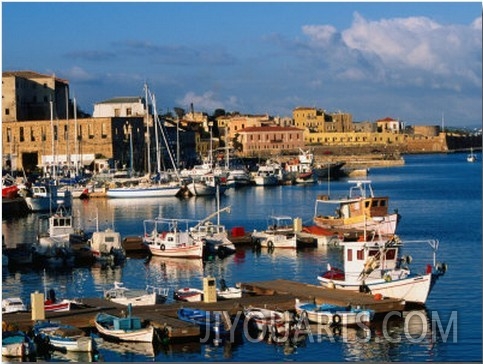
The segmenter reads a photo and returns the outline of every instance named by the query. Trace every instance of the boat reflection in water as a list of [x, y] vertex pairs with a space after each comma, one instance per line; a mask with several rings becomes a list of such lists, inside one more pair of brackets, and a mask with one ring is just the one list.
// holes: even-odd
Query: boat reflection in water
[[[125, 341], [116, 342], [105, 340], [102, 338], [96, 338], [96, 343], [98, 349], [102, 356], [103, 349], [104, 350], [112, 351], [120, 355], [123, 357], [128, 358], [135, 355], [138, 356], [143, 356], [152, 360], [156, 355], [155, 349], [152, 343], [144, 342], [123, 342]], [[136, 356], [135, 361], [137, 361], [140, 359]], [[106, 357], [103, 358], [108, 361]], [[124, 360], [127, 361], [132, 361], [130, 360]]]
[[203, 263], [202, 259], [171, 258], [165, 257], [152, 256], [145, 262], [149, 272], [149, 281], [154, 285], [161, 285], [167, 288], [172, 292], [174, 292], [183, 287], [193, 287], [201, 289], [202, 287], [203, 271]]
[[369, 327], [361, 328], [347, 328], [341, 327], [334, 337], [337, 340], [341, 340], [344, 344], [344, 356], [347, 360], [370, 361], [378, 360], [383, 357], [385, 361], [394, 361], [394, 359], [404, 357], [419, 350], [423, 352], [431, 351], [436, 342], [431, 325], [431, 323], [425, 310], [412, 310], [414, 311], [392, 312], [372, 323]]
[[104, 286], [109, 285], [113, 285], [115, 281], [122, 281], [122, 266], [114, 266], [103, 264], [98, 262], [93, 264], [91, 268], [91, 273], [95, 286], [101, 286], [98, 290], [102, 291]]
[[163, 280], [168, 282], [174, 280], [195, 278], [203, 276], [203, 263], [202, 259], [196, 259], [174, 258], [167, 257], [151, 256], [147, 262], [150, 271], [154, 274], [158, 274]]

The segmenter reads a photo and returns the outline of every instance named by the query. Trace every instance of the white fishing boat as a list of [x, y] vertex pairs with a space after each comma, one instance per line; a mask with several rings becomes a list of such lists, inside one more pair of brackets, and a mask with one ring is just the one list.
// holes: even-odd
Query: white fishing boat
[[229, 299], [237, 299], [242, 297], [242, 289], [238, 287], [231, 287], [227, 286], [225, 281], [224, 279], [220, 279], [219, 283], [221, 287], [216, 289], [217, 298], [222, 300]]
[[2, 314], [6, 314], [18, 312], [23, 312], [28, 311], [27, 307], [23, 301], [20, 297], [11, 297], [9, 298], [3, 298], [2, 301]]
[[204, 175], [192, 177], [191, 182], [186, 186], [191, 194], [195, 196], [215, 196], [218, 189], [220, 194], [222, 194], [226, 191], [228, 187], [226, 183], [226, 178], [215, 176], [212, 172]]
[[[203, 242], [192, 237], [190, 234], [188, 224], [192, 221], [179, 219], [165, 219], [159, 218], [157, 219], [151, 219], [143, 221], [144, 231], [143, 242], [147, 245], [152, 255], [181, 258], [202, 258], [203, 254]], [[179, 229], [181, 224], [185, 224], [184, 230]]]
[[96, 328], [100, 334], [108, 338], [121, 341], [142, 342], [147, 342], [152, 343], [154, 336], [154, 327], [151, 325], [143, 325], [140, 318], [131, 315], [131, 307], [129, 304], [127, 317], [121, 317], [101, 312], [96, 315], [94, 322]]
[[178, 301], [189, 302], [198, 302], [203, 300], [203, 296], [204, 294], [203, 290], [201, 290], [196, 288], [188, 287], [184, 287], [177, 290], [173, 293], [173, 298]]
[[253, 175], [253, 180], [255, 185], [260, 186], [271, 186], [278, 185], [284, 178], [284, 174], [282, 166], [278, 163], [267, 160], [265, 164], [259, 166], [257, 170]]
[[374, 310], [365, 309], [358, 307], [341, 306], [330, 304], [318, 304], [311, 302], [302, 302], [297, 298], [295, 301], [295, 310], [300, 315], [307, 315], [308, 322], [325, 325], [340, 325], [347, 326], [361, 324], [367, 324], [371, 322], [375, 314]]
[[95, 343], [93, 338], [75, 326], [63, 324], [57, 322], [43, 321], [39, 321], [34, 324], [33, 329], [35, 335], [43, 339], [47, 338], [50, 344], [59, 349], [71, 352], [92, 352], [95, 348]]
[[412, 243], [428, 243], [433, 251], [433, 263], [426, 266], [426, 272], [420, 274], [412, 273], [409, 267], [412, 260], [411, 256], [400, 256], [402, 242], [396, 235], [385, 241], [378, 240], [359, 242], [341, 242], [344, 249], [344, 269], [335, 268], [328, 264], [328, 270], [317, 278], [320, 284], [327, 288], [331, 288], [372, 293], [376, 297], [388, 297], [402, 299], [408, 302], [424, 305], [431, 290], [437, 278], [443, 275], [447, 268], [446, 264], [436, 263], [436, 253], [439, 244], [437, 240], [417, 241]]
[[97, 231], [93, 232], [92, 237], [88, 240], [88, 244], [90, 247], [94, 258], [99, 261], [106, 261], [110, 262], [117, 263], [125, 259], [126, 255], [125, 251], [122, 245], [122, 241], [120, 233], [108, 228], [103, 231]]
[[252, 237], [257, 245], [271, 249], [278, 248], [290, 248], [295, 249], [297, 246], [297, 237], [294, 230], [294, 223], [292, 217], [283, 215], [273, 215], [269, 217], [268, 228], [265, 230], [260, 232], [255, 230], [252, 234]]
[[[395, 234], [400, 215], [396, 211], [392, 213], [388, 212], [389, 198], [385, 196], [375, 196], [370, 180], [351, 180], [347, 182], [354, 184], [354, 186], [350, 187], [348, 198], [332, 199], [327, 195], [321, 195], [317, 197], [315, 204], [315, 212], [313, 220], [316, 225], [325, 228], [340, 232], [349, 230], [374, 231], [380, 234], [386, 235]], [[330, 211], [322, 211], [324, 207]], [[336, 213], [332, 214], [336, 206]]]
[[[70, 266], [74, 264], [75, 257], [71, 244], [71, 239], [83, 240], [83, 235], [79, 230], [74, 227], [74, 219], [71, 213], [61, 204], [53, 215], [48, 217], [48, 226], [47, 230], [39, 229], [38, 242], [33, 245], [34, 260], [39, 260], [51, 266]], [[41, 218], [38, 223], [42, 225], [45, 220]]]
[[122, 282], [115, 281], [113, 288], [104, 291], [104, 298], [113, 302], [124, 305], [141, 306], [147, 306], [164, 303], [168, 296], [169, 288], [153, 287], [155, 286], [148, 285], [145, 290], [133, 290], [125, 287]]
[[264, 308], [250, 306], [245, 308], [244, 307], [244, 311], [245, 319], [250, 323], [254, 325], [259, 331], [279, 334], [283, 334], [287, 329], [287, 324], [289, 324], [289, 320], [287, 315], [283, 312], [278, 311]]

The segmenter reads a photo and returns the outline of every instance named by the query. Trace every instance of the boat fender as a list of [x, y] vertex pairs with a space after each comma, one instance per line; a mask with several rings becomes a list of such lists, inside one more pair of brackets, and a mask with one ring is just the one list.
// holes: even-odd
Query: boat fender
[[270, 239], [267, 243], [267, 247], [270, 249], [273, 249], [274, 247], [274, 245], [272, 241]]
[[384, 275], [384, 280], [387, 282], [391, 282], [392, 280], [391, 276], [389, 274], [385, 274], [387, 275]]
[[340, 325], [341, 321], [341, 316], [337, 314], [333, 315], [332, 321], [334, 325]]
[[163, 244], [160, 245], [160, 250], [163, 251], [165, 250], [165, 245]]

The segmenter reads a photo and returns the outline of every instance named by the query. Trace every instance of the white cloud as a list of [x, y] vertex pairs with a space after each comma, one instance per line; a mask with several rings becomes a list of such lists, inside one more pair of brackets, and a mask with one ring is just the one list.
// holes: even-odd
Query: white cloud
[[331, 43], [332, 39], [336, 35], [337, 31], [335, 27], [328, 25], [307, 25], [302, 27], [303, 33], [307, 35], [320, 44], [327, 44]]
[[182, 99], [177, 100], [177, 103], [182, 107], [186, 108], [192, 103], [195, 110], [200, 110], [211, 114], [214, 110], [219, 109], [233, 110], [235, 108], [239, 106], [236, 96], [229, 96], [226, 101], [217, 100], [214, 92], [208, 91], [198, 96], [195, 92], [191, 91], [186, 93]]
[[74, 66], [64, 72], [64, 77], [68, 79], [72, 82], [88, 82], [93, 80], [97, 77], [91, 74], [81, 67], [77, 66]]
[[392, 83], [396, 81], [399, 86], [408, 85], [428, 86], [438, 89], [461, 90], [467, 87], [481, 87], [481, 50], [482, 38], [480, 17], [467, 26], [441, 24], [426, 17], [415, 17], [368, 20], [356, 12], [351, 26], [338, 33], [334, 27], [327, 25], [307, 25], [301, 28], [303, 32], [309, 39], [308, 46], [313, 48], [313, 54], [322, 53], [319, 58], [329, 67], [323, 71], [335, 79], [355, 80], [384, 83]]

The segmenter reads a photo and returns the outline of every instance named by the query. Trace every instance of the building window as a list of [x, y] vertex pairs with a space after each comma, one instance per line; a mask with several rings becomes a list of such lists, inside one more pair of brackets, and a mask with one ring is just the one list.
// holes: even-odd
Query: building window
[[106, 137], [107, 139], [106, 124], [104, 123], [102, 123], [101, 128], [101, 138], [105, 139]]
[[57, 126], [54, 126], [54, 140], [57, 141], [57, 137], [58, 133]]
[[68, 140], [69, 139], [68, 130], [68, 126], [66, 125], [64, 125], [64, 140]]
[[9, 108], [6, 108], [5, 111], [5, 115], [10, 115], [10, 113]]
[[20, 137], [19, 135], [20, 142], [24, 142], [24, 128], [22, 127], [20, 127], [19, 131], [20, 133]]
[[114, 111], [114, 116], [116, 117], [120, 117], [121, 112], [119, 108], [115, 108]]
[[10, 143], [11, 141], [11, 129], [9, 128], [7, 128], [7, 143]]
[[132, 116], [132, 109], [131, 108], [127, 108], [126, 111], [126, 115], [128, 116]]
[[33, 143], [35, 141], [35, 137], [34, 130], [31, 126], [30, 131], [30, 139]]
[[89, 139], [93, 139], [94, 137], [94, 132], [92, 124], [89, 124], [88, 127], [88, 135]]

